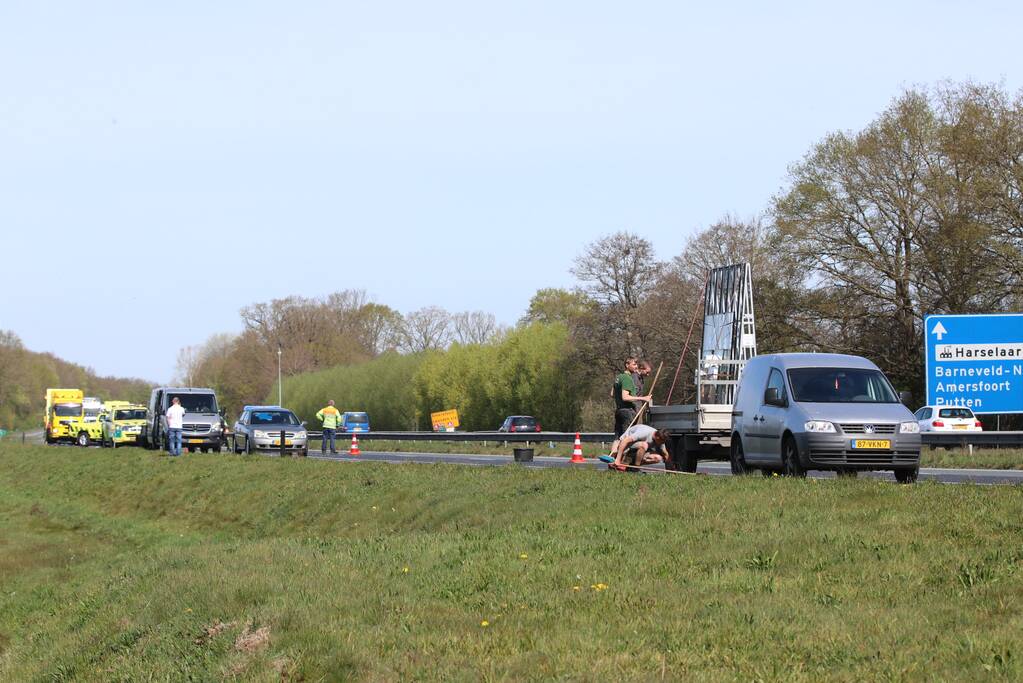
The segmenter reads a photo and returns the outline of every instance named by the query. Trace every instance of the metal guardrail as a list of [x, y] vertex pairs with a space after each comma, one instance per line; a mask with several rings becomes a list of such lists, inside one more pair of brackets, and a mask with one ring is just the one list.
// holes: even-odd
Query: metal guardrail
[[[335, 435], [339, 438], [350, 438], [354, 433], [361, 440], [427, 441], [468, 442], [494, 441], [515, 443], [536, 442], [548, 442], [573, 443], [577, 433], [553, 432], [436, 432], [417, 431], [413, 432], [391, 432], [381, 431], [359, 432], [339, 432]], [[580, 441], [588, 443], [609, 443], [615, 439], [613, 433], [580, 433]], [[309, 438], [318, 440], [322, 438], [322, 432], [307, 430]]]
[[945, 446], [958, 446], [965, 447], [969, 445], [1008, 448], [1016, 448], [1023, 447], [1023, 431], [995, 431], [973, 432], [925, 432], [920, 435], [924, 445]]
[[[360, 440], [479, 442], [490, 441], [516, 443], [536, 442], [574, 443], [575, 433], [557, 432], [517, 432], [513, 433], [497, 432], [394, 432], [372, 431], [368, 432], [355, 432]], [[982, 432], [925, 432], [920, 435], [923, 445], [968, 447], [967, 445], [1007, 448], [1023, 448], [1023, 431], [986, 431]], [[614, 439], [613, 433], [588, 432], [580, 434], [580, 440], [585, 443], [611, 443]], [[308, 431], [309, 439], [322, 439], [322, 431]], [[337, 438], [350, 438], [352, 432], [337, 432]]]

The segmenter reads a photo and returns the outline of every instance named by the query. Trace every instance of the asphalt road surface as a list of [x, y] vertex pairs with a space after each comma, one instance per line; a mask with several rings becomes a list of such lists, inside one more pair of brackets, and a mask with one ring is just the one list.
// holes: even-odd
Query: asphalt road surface
[[[433, 453], [399, 453], [364, 451], [357, 457], [344, 454], [321, 456], [315, 451], [310, 451], [310, 457], [349, 462], [426, 463], [443, 463], [476, 466], [492, 466], [512, 464], [514, 460], [511, 456], [439, 454]], [[1023, 484], [1023, 471], [1006, 470], [941, 468], [921, 468], [919, 480], [931, 480], [943, 483], [1008, 484]], [[532, 468], [551, 468], [564, 467], [607, 470], [607, 466], [598, 460], [587, 458], [586, 464], [572, 464], [565, 457], [535, 456], [533, 461], [520, 465]], [[707, 461], [699, 464], [698, 473], [717, 476], [731, 476], [729, 463]], [[891, 472], [862, 472], [859, 476], [895, 481]], [[835, 478], [835, 472], [810, 471], [807, 476], [823, 479]], [[686, 476], [650, 471], [649, 476]]]
[[[343, 453], [336, 456], [328, 456], [323, 459], [351, 462], [422, 463], [443, 463], [473, 466], [494, 466], [511, 464], [515, 461], [511, 456], [489, 455], [469, 455], [426, 453], [402, 453], [363, 451], [361, 456], [353, 457]], [[921, 468], [919, 480], [930, 480], [945, 483], [962, 483], [1012, 485], [1023, 484], [1023, 470], [966, 469], [954, 468]], [[551, 468], [564, 467], [606, 470], [606, 465], [598, 460], [587, 458], [586, 464], [572, 464], [565, 457], [535, 456], [533, 461], [521, 465], [532, 468]], [[724, 462], [705, 461], [699, 464], [698, 473], [717, 476], [730, 476], [730, 466]], [[889, 472], [862, 472], [859, 476], [895, 481], [893, 475]], [[836, 478], [834, 472], [810, 471], [807, 476], [822, 479]], [[42, 443], [42, 430], [26, 434], [29, 442]], [[647, 473], [652, 476], [667, 476], [663, 473], [654, 471]], [[310, 451], [310, 457], [320, 458], [318, 451]]]

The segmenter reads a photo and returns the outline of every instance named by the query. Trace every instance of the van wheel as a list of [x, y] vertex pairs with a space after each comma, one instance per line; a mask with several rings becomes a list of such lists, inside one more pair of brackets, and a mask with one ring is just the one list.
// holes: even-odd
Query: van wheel
[[792, 477], [806, 477], [806, 471], [799, 458], [798, 450], [794, 439], [790, 436], [786, 436], [783, 443], [782, 450], [784, 469], [784, 475]]
[[730, 452], [730, 462], [732, 474], [736, 476], [749, 474], [750, 470], [745, 460], [743, 447], [739, 437], [735, 436], [732, 440]]
[[240, 453], [240, 448], [239, 450], [238, 445], [237, 436], [232, 436], [231, 449], [232, 453], [236, 454]]
[[247, 455], [251, 455], [252, 451], [250, 438], [246, 437], [245, 442], [245, 454]]
[[919, 473], [919, 467], [915, 467], [911, 468], [906, 468], [896, 469], [894, 473], [896, 480], [901, 484], [912, 484], [917, 481]]
[[51, 432], [48, 428], [45, 433], [45, 443], [51, 445], [57, 442], [52, 436]]
[[81, 447], [88, 447], [90, 444], [90, 439], [88, 433], [83, 431], [79, 433], [76, 439], [76, 444]]

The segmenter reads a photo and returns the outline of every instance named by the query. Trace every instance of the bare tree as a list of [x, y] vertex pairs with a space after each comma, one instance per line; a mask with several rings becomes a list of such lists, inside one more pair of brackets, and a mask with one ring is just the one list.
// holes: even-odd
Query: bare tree
[[179, 350], [176, 362], [174, 382], [179, 383], [185, 386], [193, 386], [193, 380], [195, 379], [200, 360], [201, 346], [186, 346]]
[[482, 344], [488, 341], [498, 332], [495, 315], [481, 311], [467, 311], [452, 315], [452, 325], [455, 340], [462, 344]]
[[442, 308], [432, 306], [419, 309], [404, 316], [402, 335], [402, 345], [405, 350], [414, 353], [429, 350], [445, 348], [451, 342], [451, 331], [452, 323], [450, 314]]

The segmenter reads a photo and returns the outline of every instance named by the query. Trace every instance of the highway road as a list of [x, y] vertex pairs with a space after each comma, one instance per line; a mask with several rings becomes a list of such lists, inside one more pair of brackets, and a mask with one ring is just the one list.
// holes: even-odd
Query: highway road
[[[443, 463], [473, 466], [493, 466], [514, 464], [512, 456], [455, 454], [377, 452], [364, 450], [359, 458], [343, 454], [322, 458], [347, 462], [422, 463]], [[969, 483], [989, 485], [1012, 485], [1023, 484], [1023, 470], [964, 469], [956, 468], [921, 468], [920, 479], [936, 481], [943, 483]], [[552, 468], [565, 467], [606, 470], [606, 465], [597, 460], [588, 458], [586, 464], [572, 464], [565, 457], [536, 456], [533, 461], [521, 465], [532, 468]], [[706, 461], [699, 464], [698, 473], [716, 476], [731, 476], [729, 463]], [[858, 476], [895, 481], [890, 472], [865, 472]], [[833, 472], [810, 471], [808, 476], [820, 479], [836, 478]], [[42, 434], [41, 430], [27, 434], [29, 442], [42, 443]], [[317, 452], [311, 451], [310, 458], [321, 458]], [[650, 472], [649, 476], [667, 476], [658, 472]]]
[[[354, 463], [384, 462], [389, 463], [443, 463], [473, 466], [493, 466], [514, 464], [512, 456], [439, 454], [435, 453], [398, 453], [365, 451], [357, 457], [340, 454], [336, 456], [322, 456], [312, 451], [308, 457]], [[956, 468], [921, 468], [920, 479], [948, 483], [1000, 484], [1005, 485], [1023, 484], [1023, 470], [960, 469]], [[520, 464], [532, 468], [574, 468], [607, 470], [606, 464], [594, 459], [587, 459], [586, 464], [572, 464], [565, 457], [536, 456], [532, 462]], [[698, 473], [716, 476], [731, 476], [729, 463], [708, 461], [699, 463]], [[865, 472], [858, 476], [895, 481], [893, 475], [889, 472]], [[833, 472], [811, 471], [808, 476], [821, 479], [836, 478]], [[688, 476], [684, 474], [666, 474], [650, 471], [647, 476]]]

